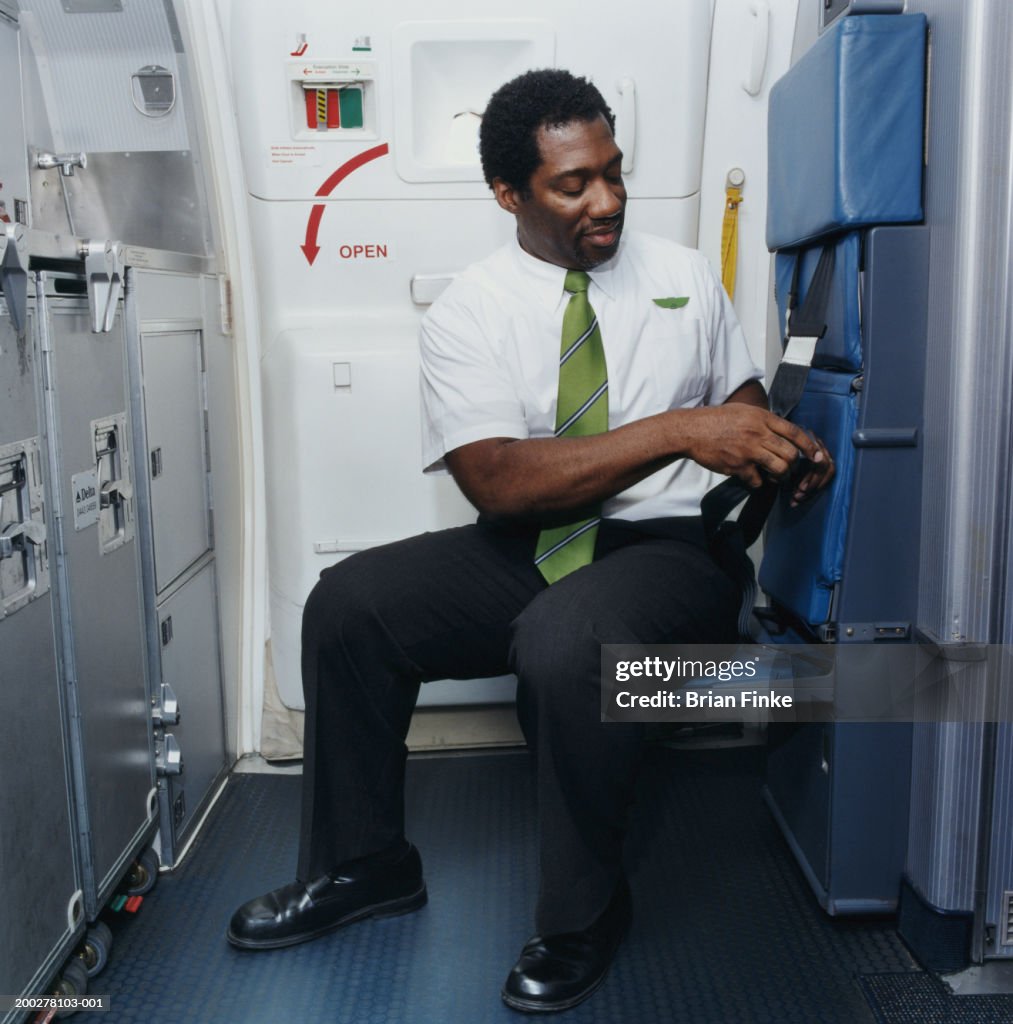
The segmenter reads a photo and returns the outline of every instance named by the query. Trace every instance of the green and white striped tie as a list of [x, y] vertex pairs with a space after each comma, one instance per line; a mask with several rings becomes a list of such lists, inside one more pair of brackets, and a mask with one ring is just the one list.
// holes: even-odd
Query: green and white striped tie
[[[605, 355], [597, 319], [588, 299], [587, 292], [590, 280], [586, 272], [570, 270], [566, 275], [564, 287], [571, 295], [563, 319], [555, 436], [579, 437], [602, 433], [608, 430], [608, 385]], [[573, 523], [540, 531], [534, 562], [550, 584], [592, 561], [600, 518], [600, 507], [589, 517]]]

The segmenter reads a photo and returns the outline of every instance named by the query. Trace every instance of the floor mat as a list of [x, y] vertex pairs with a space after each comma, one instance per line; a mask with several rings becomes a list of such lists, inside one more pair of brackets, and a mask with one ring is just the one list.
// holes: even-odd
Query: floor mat
[[[293, 776], [235, 775], [183, 868], [162, 878], [136, 916], [117, 914], [111, 963], [93, 983], [91, 992], [109, 994], [112, 1008], [97, 1024], [333, 1022], [337, 1024], [478, 1024], [524, 1020], [499, 1002], [501, 984], [528, 935], [538, 876], [532, 766], [526, 753], [415, 758], [409, 761], [406, 801], [410, 836], [422, 852], [431, 901], [420, 912], [392, 919], [368, 921], [300, 946], [266, 953], [244, 953], [229, 946], [223, 935], [232, 910], [243, 901], [291, 880], [295, 866], [300, 779]], [[635, 921], [604, 986], [588, 1001], [558, 1018], [569, 1024], [871, 1024], [910, 1018], [875, 1016], [857, 979], [866, 974], [921, 977], [888, 921], [830, 919], [820, 910], [760, 797], [762, 754], [758, 749], [674, 750], [652, 749], [632, 822], [628, 848]]]
[[938, 979], [926, 973], [869, 975], [861, 978], [861, 984], [875, 1013], [878, 1024], [1013, 1024], [1013, 995], [968, 995], [956, 996]]

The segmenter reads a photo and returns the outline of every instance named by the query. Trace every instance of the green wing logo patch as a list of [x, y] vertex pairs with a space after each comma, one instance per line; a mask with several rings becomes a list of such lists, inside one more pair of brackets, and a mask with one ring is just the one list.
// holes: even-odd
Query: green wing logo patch
[[667, 309], [676, 309], [681, 308], [687, 305], [689, 301], [689, 297], [668, 297], [664, 298], [656, 298], [652, 301], [658, 306]]

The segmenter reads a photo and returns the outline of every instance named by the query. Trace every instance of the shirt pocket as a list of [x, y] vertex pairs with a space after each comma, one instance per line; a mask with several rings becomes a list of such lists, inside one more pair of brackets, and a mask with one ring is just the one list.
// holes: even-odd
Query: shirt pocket
[[672, 311], [666, 322], [655, 317], [645, 330], [643, 339], [649, 348], [654, 371], [653, 386], [661, 410], [701, 405], [710, 389], [711, 379], [711, 358], [703, 323], [700, 319], [681, 316], [681, 311]]

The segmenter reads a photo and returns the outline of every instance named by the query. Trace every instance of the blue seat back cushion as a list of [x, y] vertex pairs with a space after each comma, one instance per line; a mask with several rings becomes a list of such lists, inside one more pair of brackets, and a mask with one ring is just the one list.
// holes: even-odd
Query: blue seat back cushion
[[921, 13], [904, 15], [868, 15], [843, 18], [827, 31], [772, 88], [769, 101], [767, 246], [771, 251], [795, 247], [839, 231], [871, 224], [921, 221], [926, 18]]
[[[863, 362], [858, 293], [859, 281], [860, 234], [852, 231], [836, 243], [833, 282], [827, 310], [827, 331], [816, 347], [813, 362], [815, 367], [856, 372], [861, 369]], [[775, 258], [775, 288], [782, 340], [787, 335], [787, 306], [795, 265], [798, 259], [802, 260], [797, 301], [800, 306], [807, 295], [823, 246], [817, 245], [804, 249], [779, 252]]]
[[854, 375], [815, 369], [810, 372], [805, 392], [791, 419], [823, 440], [835, 461], [836, 473], [831, 485], [813, 499], [793, 509], [789, 505], [790, 493], [782, 488], [768, 521], [764, 554], [759, 573], [759, 585], [773, 600], [803, 621], [815, 627], [828, 621], [833, 590], [842, 573], [855, 465], [855, 452], [852, 439], [857, 421], [857, 397], [852, 390]]

